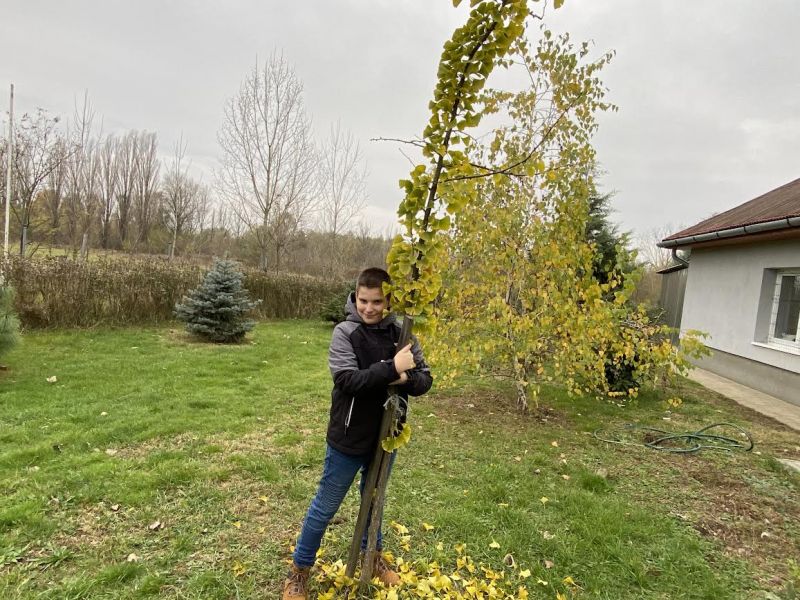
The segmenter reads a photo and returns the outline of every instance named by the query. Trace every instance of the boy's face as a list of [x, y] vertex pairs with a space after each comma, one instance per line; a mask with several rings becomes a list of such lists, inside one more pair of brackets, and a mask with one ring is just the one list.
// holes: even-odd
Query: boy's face
[[356, 308], [359, 315], [365, 324], [377, 324], [382, 320], [384, 310], [388, 308], [388, 301], [381, 288], [376, 288], [358, 287], [356, 291]]

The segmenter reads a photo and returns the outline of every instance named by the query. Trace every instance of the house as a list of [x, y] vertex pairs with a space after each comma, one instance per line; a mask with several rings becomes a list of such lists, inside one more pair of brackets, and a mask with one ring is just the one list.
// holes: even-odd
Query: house
[[682, 330], [697, 329], [709, 334], [706, 343], [713, 353], [699, 362], [702, 368], [800, 406], [800, 183], [798, 179], [732, 209], [712, 217], [662, 240], [658, 246], [672, 250], [678, 264], [663, 271], [662, 301], [673, 324]]

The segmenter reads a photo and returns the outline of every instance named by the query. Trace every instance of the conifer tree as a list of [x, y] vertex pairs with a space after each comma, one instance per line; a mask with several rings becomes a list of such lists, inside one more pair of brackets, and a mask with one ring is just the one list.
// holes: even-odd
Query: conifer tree
[[247, 291], [242, 285], [243, 275], [238, 269], [235, 262], [227, 259], [217, 259], [202, 283], [179, 303], [175, 306], [175, 317], [185, 323], [188, 332], [215, 343], [238, 343], [242, 341], [246, 333], [254, 328], [254, 322], [246, 318], [246, 314], [260, 302], [250, 300]]

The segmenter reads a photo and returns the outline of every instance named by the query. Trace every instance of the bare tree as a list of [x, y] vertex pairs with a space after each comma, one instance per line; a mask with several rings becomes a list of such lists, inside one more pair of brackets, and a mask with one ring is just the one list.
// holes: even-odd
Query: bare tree
[[172, 233], [172, 238], [169, 257], [171, 261], [174, 257], [179, 236], [191, 226], [196, 212], [199, 199], [201, 195], [201, 186], [188, 176], [188, 165], [184, 164], [186, 145], [182, 138], [176, 143], [174, 156], [165, 176], [163, 186], [163, 197], [162, 216], [164, 224]]
[[674, 262], [671, 255], [671, 251], [657, 246], [658, 242], [686, 227], [680, 226], [674, 226], [670, 224], [666, 224], [658, 227], [651, 228], [641, 234], [636, 236], [636, 247], [639, 260], [647, 265], [654, 271], [658, 271], [667, 267]]
[[52, 235], [54, 242], [61, 224], [62, 203], [64, 198], [67, 168], [66, 163], [70, 149], [66, 139], [62, 136], [58, 143], [58, 149], [57, 151], [62, 158], [54, 169], [50, 173], [47, 179], [47, 188], [45, 198], [45, 208], [48, 219], [47, 225]]
[[366, 169], [362, 164], [363, 158], [358, 142], [350, 132], [343, 131], [338, 121], [331, 129], [329, 136], [324, 144], [320, 154], [320, 195], [319, 218], [322, 229], [330, 235], [329, 262], [328, 272], [331, 276], [338, 275], [337, 262], [342, 262], [338, 236], [343, 232], [348, 230], [362, 210], [366, 201]]
[[139, 136], [134, 183], [134, 204], [137, 229], [137, 244], [145, 244], [149, 241], [150, 231], [154, 221], [157, 217], [159, 208], [158, 203], [159, 196], [158, 191], [160, 168], [158, 157], [158, 145], [157, 134], [153, 132], [142, 132]]
[[116, 203], [117, 187], [119, 179], [118, 156], [117, 152], [119, 145], [119, 140], [110, 134], [97, 149], [99, 156], [98, 173], [99, 177], [98, 188], [100, 211], [100, 241], [103, 249], [108, 249], [110, 240], [112, 220], [116, 211]]
[[130, 131], [119, 140], [117, 150], [117, 163], [118, 175], [116, 191], [116, 209], [120, 242], [124, 245], [129, 237], [132, 213], [132, 207], [137, 170], [139, 147], [139, 136], [137, 131]]
[[274, 249], [277, 269], [280, 265], [280, 257], [312, 208], [315, 196], [315, 152], [311, 141], [310, 126], [303, 104], [303, 86], [283, 56], [274, 53], [260, 70], [257, 64], [246, 77], [237, 93], [226, 105], [223, 125], [217, 136], [224, 155], [217, 176], [219, 188], [241, 220], [255, 236], [260, 252], [260, 267], [266, 270], [269, 248]]
[[12, 162], [13, 175], [12, 192], [12, 207], [15, 217], [20, 225], [20, 253], [24, 253], [27, 233], [31, 225], [31, 221], [33, 204], [38, 195], [44, 188], [48, 177], [58, 168], [65, 158], [63, 138], [57, 127], [59, 119], [49, 117], [44, 109], [38, 109], [34, 115], [24, 114], [16, 128]]
[[98, 196], [99, 155], [96, 150], [99, 145], [99, 139], [92, 136], [94, 111], [86, 92], [80, 109], [76, 104], [69, 137], [73, 149], [67, 162], [66, 175], [67, 183], [65, 200], [68, 236], [75, 255], [80, 246], [81, 257], [85, 259], [88, 248], [88, 238], [90, 229], [97, 212]]

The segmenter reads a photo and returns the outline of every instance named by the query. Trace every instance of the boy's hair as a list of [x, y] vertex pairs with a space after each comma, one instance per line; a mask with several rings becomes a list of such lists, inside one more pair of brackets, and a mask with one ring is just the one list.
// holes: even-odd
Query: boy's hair
[[391, 279], [387, 271], [381, 268], [373, 267], [363, 270], [359, 275], [356, 282], [356, 292], [361, 287], [374, 289], [376, 288], [383, 289], [383, 283], [391, 283]]

